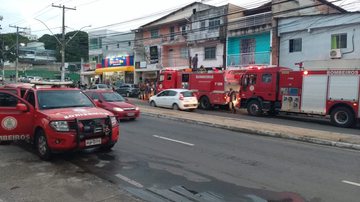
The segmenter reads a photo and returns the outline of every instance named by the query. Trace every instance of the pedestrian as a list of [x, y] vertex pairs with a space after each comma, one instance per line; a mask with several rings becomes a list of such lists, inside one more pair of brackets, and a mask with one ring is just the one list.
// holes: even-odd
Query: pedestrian
[[230, 87], [228, 94], [229, 101], [228, 102], [229, 106], [229, 110], [233, 113], [235, 114], [236, 112], [236, 92], [231, 88]]
[[145, 100], [145, 87], [146, 87], [144, 82], [140, 82], [139, 84], [140, 92], [140, 98], [141, 100]]
[[197, 71], [198, 59], [198, 54], [195, 54], [195, 55], [192, 59], [193, 71]]

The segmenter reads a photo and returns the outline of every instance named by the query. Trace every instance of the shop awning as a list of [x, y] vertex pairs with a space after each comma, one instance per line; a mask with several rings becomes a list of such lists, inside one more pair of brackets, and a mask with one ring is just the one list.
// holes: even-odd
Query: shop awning
[[135, 70], [134, 66], [123, 66], [121, 67], [116, 67], [100, 68], [95, 70], [96, 75], [97, 74], [101, 74], [105, 72], [119, 72], [124, 71], [133, 72]]

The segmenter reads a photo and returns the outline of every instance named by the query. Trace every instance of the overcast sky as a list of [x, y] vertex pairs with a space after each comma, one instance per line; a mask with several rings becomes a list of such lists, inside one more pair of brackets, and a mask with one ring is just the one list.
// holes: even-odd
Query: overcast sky
[[[9, 27], [9, 24], [21, 27], [30, 27], [33, 34], [40, 36], [52, 33], [45, 27], [48, 26], [53, 33], [61, 33], [62, 17], [62, 9], [50, 6], [53, 2], [56, 5], [64, 5], [72, 8], [76, 7], [76, 10], [66, 10], [65, 19], [67, 28], [66, 31], [70, 31], [77, 30], [90, 25], [92, 27], [82, 29], [85, 31], [97, 30], [104, 26], [105, 28], [117, 31], [128, 31], [162, 16], [168, 12], [194, 2], [194, 0], [130, 0], [126, 1], [116, 0], [0, 0], [0, 16], [4, 16], [0, 24], [2, 28], [1, 33], [15, 32], [17, 30]], [[212, 5], [218, 6], [231, 3], [244, 7], [252, 7], [262, 5], [270, 0], [206, 0], [202, 2]], [[360, 0], [341, 0], [335, 3], [353, 11], [360, 11]], [[142, 20], [133, 20], [138, 18], [142, 18]], [[42, 23], [35, 19], [39, 19]], [[106, 25], [117, 24], [110, 26]]]

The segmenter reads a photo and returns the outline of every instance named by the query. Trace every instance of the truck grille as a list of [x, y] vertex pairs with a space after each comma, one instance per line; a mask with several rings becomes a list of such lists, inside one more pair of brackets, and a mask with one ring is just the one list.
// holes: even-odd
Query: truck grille
[[100, 119], [78, 120], [78, 125], [77, 126], [76, 122], [69, 122], [69, 126], [71, 130], [79, 131], [80, 139], [83, 139], [95, 137], [100, 137], [105, 136], [110, 134], [111, 127], [108, 119], [106, 118], [102, 118]]

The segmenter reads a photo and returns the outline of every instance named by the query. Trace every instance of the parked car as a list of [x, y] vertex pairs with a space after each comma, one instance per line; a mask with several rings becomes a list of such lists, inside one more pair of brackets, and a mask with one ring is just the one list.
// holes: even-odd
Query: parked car
[[105, 90], [111, 90], [111, 86], [110, 88], [107, 84], [94, 84], [96, 85], [92, 85], [89, 89], [96, 90], [100, 90], [98, 89]]
[[140, 113], [140, 111], [139, 107], [127, 102], [127, 100], [119, 94], [118, 93], [111, 90], [89, 90], [84, 92], [92, 99], [96, 102], [97, 106], [105, 109], [111, 112], [116, 116], [118, 120], [123, 120], [125, 119], [134, 120], [139, 117]]
[[123, 84], [119, 86], [118, 87], [116, 90], [120, 95], [128, 97], [138, 97], [140, 92], [139, 87], [137, 85], [133, 84]]
[[39, 81], [43, 80], [43, 78], [38, 76], [23, 76], [25, 77], [20, 77], [19, 81], [25, 83], [30, 83], [32, 81]]
[[198, 101], [195, 94], [191, 91], [184, 89], [169, 89], [161, 92], [154, 96], [150, 97], [149, 102], [151, 106], [156, 107], [156, 106], [160, 107], [171, 108], [175, 110], [187, 110], [194, 111], [198, 106]]

